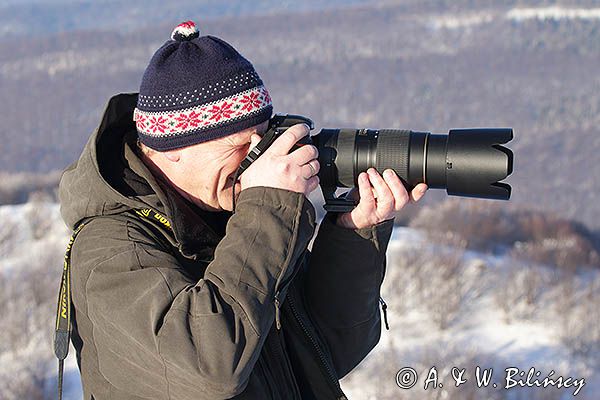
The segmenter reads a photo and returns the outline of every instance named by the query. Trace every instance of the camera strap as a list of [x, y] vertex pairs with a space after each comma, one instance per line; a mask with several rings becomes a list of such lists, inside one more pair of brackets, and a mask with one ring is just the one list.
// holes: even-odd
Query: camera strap
[[[73, 244], [77, 236], [88, 222], [81, 222], [73, 232], [68, 243], [64, 257], [62, 276], [58, 295], [54, 341], [54, 352], [58, 360], [58, 399], [62, 400], [62, 394], [64, 365], [64, 361], [68, 354], [72, 330], [72, 317], [73, 307], [71, 291], [71, 279], [70, 275], [71, 267], [71, 253]], [[140, 216], [154, 224], [157, 222], [171, 232], [172, 230], [170, 223], [166, 217], [159, 213], [149, 208], [143, 208], [130, 211], [126, 214]]]

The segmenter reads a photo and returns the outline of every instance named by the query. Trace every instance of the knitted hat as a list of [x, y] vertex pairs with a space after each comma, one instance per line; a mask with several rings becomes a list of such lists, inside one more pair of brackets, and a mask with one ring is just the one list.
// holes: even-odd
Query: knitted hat
[[221, 39], [211, 36], [200, 36], [193, 21], [187, 21], [177, 26], [172, 33], [171, 39], [156, 51], [143, 75], [137, 105], [133, 116], [140, 141], [155, 150], [162, 151], [184, 147], [229, 135], [261, 123], [269, 119], [272, 113], [272, 106], [269, 94], [251, 63], [242, 56], [230, 45]]

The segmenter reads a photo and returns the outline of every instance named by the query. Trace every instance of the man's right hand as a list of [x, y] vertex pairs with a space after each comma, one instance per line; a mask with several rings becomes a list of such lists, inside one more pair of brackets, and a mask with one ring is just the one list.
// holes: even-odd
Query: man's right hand
[[[307, 195], [318, 187], [319, 181], [317, 174], [319, 172], [318, 151], [314, 145], [303, 145], [290, 153], [290, 151], [299, 140], [309, 134], [310, 130], [306, 124], [298, 124], [289, 128], [273, 142], [271, 146], [240, 175], [241, 190], [252, 187], [263, 186], [284, 189]], [[251, 149], [262, 139], [258, 134], [254, 134], [251, 139]]]

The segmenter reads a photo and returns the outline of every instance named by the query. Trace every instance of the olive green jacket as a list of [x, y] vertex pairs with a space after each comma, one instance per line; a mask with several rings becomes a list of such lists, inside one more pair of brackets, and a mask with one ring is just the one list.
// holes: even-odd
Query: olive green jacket
[[[82, 377], [84, 399], [320, 399], [346, 399], [337, 381], [354, 368], [376, 345], [380, 336], [379, 292], [385, 269], [385, 252], [392, 228], [391, 220], [368, 229], [354, 230], [340, 228], [326, 215], [310, 253], [307, 248], [315, 230], [315, 209], [303, 194], [259, 186], [241, 191], [235, 214], [226, 212], [212, 213], [200, 210], [153, 176], [133, 150], [136, 135], [132, 117], [138, 94], [118, 94], [109, 101], [101, 122], [78, 160], [65, 171], [60, 184], [61, 213], [70, 228], [86, 223], [73, 244], [71, 281], [75, 318], [73, 340]], [[163, 222], [134, 213], [149, 208], [163, 216]]]

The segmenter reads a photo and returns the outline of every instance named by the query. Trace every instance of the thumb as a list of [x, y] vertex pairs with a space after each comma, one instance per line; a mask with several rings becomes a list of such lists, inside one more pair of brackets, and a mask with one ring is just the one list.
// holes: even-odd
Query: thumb
[[255, 133], [256, 134], [252, 134], [250, 139], [251, 139], [250, 149], [254, 148], [261, 140], [262, 138], [261, 136]]

